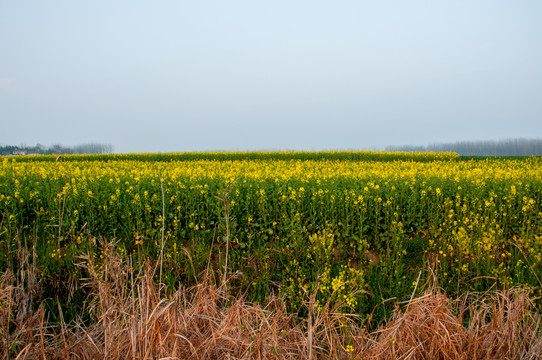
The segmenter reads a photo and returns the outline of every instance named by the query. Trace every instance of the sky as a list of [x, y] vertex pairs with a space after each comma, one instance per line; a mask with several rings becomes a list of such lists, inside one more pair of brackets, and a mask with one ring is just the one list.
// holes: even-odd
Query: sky
[[115, 152], [164, 152], [234, 150], [301, 150], [382, 149], [390, 145], [425, 145], [444, 142], [542, 137], [542, 2], [538, 0], [438, 0], [336, 1], [310, 0], [266, 1], [244, 0], [74, 1], [0, 0], [0, 145], [74, 145], [94, 142], [113, 145]]

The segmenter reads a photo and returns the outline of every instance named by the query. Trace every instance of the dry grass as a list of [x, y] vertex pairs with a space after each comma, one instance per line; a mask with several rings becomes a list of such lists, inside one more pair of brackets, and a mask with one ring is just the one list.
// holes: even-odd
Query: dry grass
[[534, 359], [542, 358], [542, 344], [540, 324], [540, 314], [535, 309], [525, 290], [517, 288], [476, 298], [471, 294], [457, 300], [453, 301], [433, 288], [426, 291], [424, 295], [410, 302], [403, 308], [397, 310], [392, 318], [377, 331], [370, 335], [374, 336], [369, 347], [372, 355], [380, 359]]
[[29, 254], [24, 254], [21, 268], [17, 274], [5, 272], [0, 281], [0, 356], [7, 359], [226, 359], [497, 359], [542, 359], [541, 319], [526, 291], [517, 288], [486, 295], [469, 294], [452, 301], [432, 285], [424, 294], [397, 308], [394, 315], [373, 332], [366, 331], [355, 316], [341, 313], [338, 308], [327, 305], [322, 308], [316, 307], [312, 294], [307, 294], [307, 318], [300, 319], [287, 312], [285, 299], [274, 298], [262, 306], [245, 303], [242, 297], [225, 299], [221, 290], [208, 281], [189, 289], [181, 289], [171, 296], [160, 298], [160, 288], [154, 278], [156, 268], [149, 266], [141, 273], [134, 273], [129, 263], [116, 256], [112, 246], [107, 246], [99, 265], [88, 258], [83, 263], [89, 274], [85, 284], [92, 292], [87, 310], [94, 316], [94, 325], [85, 327], [77, 324], [48, 324], [43, 306], [36, 302], [40, 293], [36, 273], [28, 261]]

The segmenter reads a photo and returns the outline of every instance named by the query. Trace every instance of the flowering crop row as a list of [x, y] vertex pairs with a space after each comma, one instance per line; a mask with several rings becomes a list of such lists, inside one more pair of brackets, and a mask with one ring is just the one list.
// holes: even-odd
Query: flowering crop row
[[[455, 153], [422, 152], [415, 153], [411, 152], [385, 152], [363, 151], [320, 151], [316, 152], [300, 151], [268, 151], [266, 152], [195, 152], [173, 153], [138, 153], [116, 154], [90, 154], [62, 155], [61, 160], [66, 161], [125, 161], [130, 160], [150, 162], [158, 161], [162, 162], [179, 161], [218, 160], [216, 161], [239, 160], [332, 160], [355, 161], [395, 161], [399, 160], [406, 161], [433, 161], [438, 160], [443, 161], [457, 159], [459, 156]], [[44, 155], [39, 157], [31, 156], [16, 156], [17, 161], [27, 162], [38, 161], [58, 161], [59, 157], [56, 155]]]
[[442, 161], [422, 162], [417, 161], [263, 160], [210, 160], [157, 162], [130, 160], [52, 162], [48, 161], [23, 162], [4, 159], [0, 168], [0, 192], [1, 238], [0, 265], [4, 268], [10, 264], [9, 255], [23, 240], [32, 236], [37, 245], [36, 256], [45, 277], [72, 270], [75, 257], [83, 251], [100, 252], [98, 238], [117, 239], [119, 251], [141, 259], [158, 256], [161, 245], [163, 223], [167, 283], [174, 286], [180, 282], [187, 283], [209, 266], [219, 272], [224, 261], [225, 226], [223, 205], [216, 199], [233, 185], [227, 199], [231, 237], [230, 261], [231, 281], [242, 288], [250, 288], [254, 300], [263, 299], [277, 285], [295, 301], [306, 291], [317, 291], [319, 299], [336, 298], [361, 311], [367, 311], [383, 297], [405, 297], [412, 292], [420, 271], [437, 272], [444, 288], [484, 290], [495, 284], [504, 285], [523, 284], [538, 289], [542, 286], [537, 275], [542, 269], [542, 160], [537, 157], [521, 160]]

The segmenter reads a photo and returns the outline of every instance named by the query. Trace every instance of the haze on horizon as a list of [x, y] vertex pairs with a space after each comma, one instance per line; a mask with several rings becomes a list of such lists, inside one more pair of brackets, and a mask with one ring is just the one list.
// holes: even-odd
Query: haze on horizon
[[157, 152], [223, 150], [271, 150], [382, 149], [389, 145], [416, 144], [510, 138], [538, 138], [542, 136], [542, 2], [534, 0], [515, 1], [493, 0], [441, 2], [418, 1], [290, 1], [258, 2], [243, 0], [221, 1], [106, 1], [80, 2], [58, 0], [46, 2], [14, 1], [0, 3], [0, 145], [55, 144], [72, 145], [93, 142], [112, 144], [116, 152]]

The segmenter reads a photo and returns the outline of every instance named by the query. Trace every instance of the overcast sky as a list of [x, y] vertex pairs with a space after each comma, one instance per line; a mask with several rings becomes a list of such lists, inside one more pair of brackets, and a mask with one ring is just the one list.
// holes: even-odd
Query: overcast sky
[[255, 0], [61, 1], [0, 0], [0, 145], [105, 143], [113, 145], [116, 152], [148, 152], [222, 150], [261, 150], [382, 149], [388, 145], [415, 144], [524, 137], [542, 138], [542, 0], [367, 1], [357, 0], [259, 1]]

